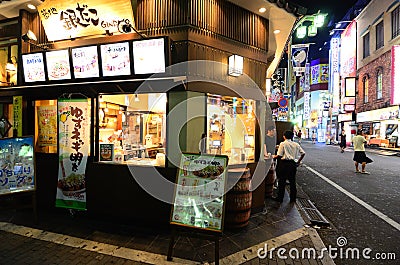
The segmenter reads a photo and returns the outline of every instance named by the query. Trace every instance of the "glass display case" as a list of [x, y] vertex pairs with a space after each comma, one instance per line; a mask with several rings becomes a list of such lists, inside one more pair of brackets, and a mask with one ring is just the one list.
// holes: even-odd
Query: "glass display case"
[[[162, 93], [155, 93], [151, 94], [144, 94], [102, 95], [100, 100], [99, 109], [99, 136], [100, 162], [164, 166], [163, 157], [165, 153], [166, 117], [166, 95]], [[102, 151], [106, 158], [102, 157]]]
[[254, 111], [255, 109], [255, 100], [244, 99], [233, 97], [213, 95], [208, 95], [207, 114], [207, 132], [208, 136], [207, 143], [207, 152], [211, 154], [218, 154], [227, 155], [229, 158], [229, 164], [236, 164], [254, 162], [254, 141], [256, 118]]

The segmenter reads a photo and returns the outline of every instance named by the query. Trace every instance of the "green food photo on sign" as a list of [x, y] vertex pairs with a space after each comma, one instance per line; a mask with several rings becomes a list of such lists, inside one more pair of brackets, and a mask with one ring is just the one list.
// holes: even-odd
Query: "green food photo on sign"
[[220, 155], [205, 155], [184, 153], [181, 158], [180, 167], [178, 171], [177, 181], [174, 196], [174, 202], [171, 213], [170, 223], [177, 225], [222, 232], [223, 228], [223, 222], [226, 186], [227, 179], [226, 170], [228, 162], [228, 157]]

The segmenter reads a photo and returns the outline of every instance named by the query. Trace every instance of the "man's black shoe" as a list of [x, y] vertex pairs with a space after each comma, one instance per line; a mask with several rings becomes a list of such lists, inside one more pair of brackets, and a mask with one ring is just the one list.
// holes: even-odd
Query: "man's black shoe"
[[290, 203], [295, 203], [296, 201], [296, 199], [292, 199], [291, 198]]
[[273, 200], [277, 202], [282, 203], [283, 201], [284, 200], [280, 200], [280, 199], [276, 197], [272, 197], [272, 201]]

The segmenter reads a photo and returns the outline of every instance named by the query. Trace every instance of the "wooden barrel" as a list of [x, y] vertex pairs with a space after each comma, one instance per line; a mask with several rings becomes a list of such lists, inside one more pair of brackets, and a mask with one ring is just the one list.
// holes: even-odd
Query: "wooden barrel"
[[268, 197], [273, 197], [273, 187], [276, 179], [276, 175], [275, 164], [273, 160], [266, 176], [265, 181], [265, 196]]
[[228, 185], [233, 186], [226, 195], [225, 227], [230, 228], [240, 228], [244, 227], [248, 225], [251, 211], [252, 199], [252, 192], [250, 191], [251, 183], [251, 177], [249, 168], [236, 168], [228, 170]]

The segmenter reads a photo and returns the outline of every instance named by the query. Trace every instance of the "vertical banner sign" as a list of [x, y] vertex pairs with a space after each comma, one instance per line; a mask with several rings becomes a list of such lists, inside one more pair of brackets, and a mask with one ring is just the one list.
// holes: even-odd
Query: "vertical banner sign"
[[53, 105], [54, 106], [38, 106], [37, 109], [38, 129], [38, 133], [37, 146], [40, 147], [52, 146], [55, 147], [57, 146], [57, 106]]
[[307, 61], [309, 46], [309, 44], [294, 44], [296, 45], [292, 45], [291, 49], [293, 68], [293, 70], [298, 73], [303, 73], [305, 72], [305, 68]]
[[306, 92], [304, 92], [304, 120], [308, 120], [310, 117], [310, 92], [308, 91]]
[[286, 68], [278, 68], [275, 72], [271, 77], [271, 85], [272, 89], [271, 90], [271, 94], [269, 98], [269, 102], [278, 102], [281, 97], [282, 97], [284, 92], [286, 89]]
[[56, 204], [57, 207], [69, 208], [81, 210], [86, 210], [86, 197], [85, 174], [86, 165], [89, 148], [89, 129], [88, 104], [87, 99], [63, 99], [58, 101], [58, 116], [59, 156], [59, 165]]
[[391, 105], [396, 105], [400, 104], [400, 45], [396, 45], [392, 46], [392, 74], [391, 78], [392, 82], [391, 95], [392, 93], [391, 101]]
[[310, 91], [310, 63], [306, 63], [306, 67], [304, 77], [304, 91]]
[[329, 83], [330, 85], [329, 90], [333, 95], [332, 110], [335, 115], [339, 112], [340, 104], [340, 83], [339, 62], [340, 42], [340, 38], [333, 38], [332, 37], [330, 46], [331, 46], [330, 58], [329, 63], [330, 63], [329, 70], [330, 74], [329, 79]]
[[13, 135], [18, 137], [22, 136], [22, 104], [23, 100], [22, 96], [14, 96], [13, 99], [13, 103], [14, 121], [14, 128], [16, 129], [17, 135]]
[[318, 64], [311, 66], [311, 80], [310, 84], [313, 85], [314, 85], [318, 84], [320, 71], [320, 65]]

